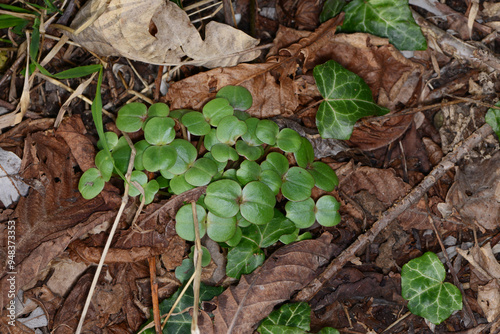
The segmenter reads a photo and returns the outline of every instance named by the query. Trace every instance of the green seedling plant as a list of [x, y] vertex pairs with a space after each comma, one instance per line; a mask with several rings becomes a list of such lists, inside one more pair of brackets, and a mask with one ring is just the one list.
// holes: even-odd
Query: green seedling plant
[[442, 283], [446, 277], [446, 272], [444, 267], [437, 255], [431, 252], [427, 252], [418, 258], [412, 260], [403, 266], [401, 275], [402, 295], [408, 302], [408, 308], [412, 313], [423, 317], [434, 324], [439, 324], [445, 320], [455, 311], [462, 309], [462, 296], [460, 290], [452, 284], [447, 282]]
[[[147, 107], [141, 103], [130, 103], [119, 109], [116, 121], [117, 128], [126, 133], [142, 131], [145, 137], [134, 144], [136, 151], [129, 195], [138, 196], [147, 204], [152, 202], [161, 189], [163, 196], [178, 195], [193, 188], [206, 186], [205, 195], [196, 203], [196, 213], [201, 237], [206, 236], [228, 248], [227, 275], [237, 278], [251, 272], [265, 261], [262, 249], [280, 241], [288, 243], [310, 237], [308, 233], [300, 234], [300, 230], [311, 227], [316, 221], [323, 226], [333, 226], [340, 223], [339, 204], [332, 195], [324, 195], [315, 201], [311, 196], [314, 186], [330, 193], [339, 182], [331, 166], [315, 160], [312, 144], [293, 130], [287, 128], [280, 130], [274, 122], [250, 117], [245, 111], [252, 106], [252, 96], [244, 87], [226, 86], [219, 91], [214, 99], [205, 104], [201, 111], [181, 109], [171, 111], [166, 104], [158, 103]], [[96, 167], [85, 171], [80, 180], [79, 189], [83, 197], [89, 199], [98, 195], [112, 176], [125, 174], [131, 155], [131, 148], [124, 137], [108, 131], [97, 144], [100, 149], [95, 158]], [[193, 209], [187, 203], [176, 212], [176, 230], [179, 236], [188, 241], [195, 241]], [[296, 162], [291, 166], [288, 158]], [[277, 208], [284, 208], [283, 213]]]

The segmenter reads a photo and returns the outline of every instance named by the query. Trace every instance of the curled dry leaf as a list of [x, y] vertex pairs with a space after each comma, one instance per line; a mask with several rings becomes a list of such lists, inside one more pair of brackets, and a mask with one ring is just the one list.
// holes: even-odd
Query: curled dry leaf
[[77, 31], [83, 29], [79, 34], [69, 34], [72, 39], [86, 48], [102, 56], [120, 56], [148, 63], [176, 65], [181, 64], [186, 57], [191, 60], [191, 64], [212, 68], [223, 66], [233, 66], [241, 62], [252, 60], [259, 56], [260, 51], [247, 51], [257, 45], [259, 41], [230, 26], [212, 21], [207, 24], [205, 30], [205, 40], [203, 40], [185, 12], [174, 3], [170, 1], [152, 0], [135, 1], [131, 0], [91, 0], [85, 4], [75, 18], [71, 26]]
[[217, 307], [213, 312], [215, 316], [214, 320], [216, 333], [252, 333], [260, 321], [272, 311], [274, 306], [289, 299], [294, 292], [303, 288], [316, 276], [318, 268], [328, 262], [333, 254], [333, 247], [330, 243], [333, 236], [327, 232], [315, 240], [307, 240], [284, 246], [270, 256], [261, 268], [249, 275], [243, 276], [237, 286], [228, 288], [220, 295], [213, 300]]

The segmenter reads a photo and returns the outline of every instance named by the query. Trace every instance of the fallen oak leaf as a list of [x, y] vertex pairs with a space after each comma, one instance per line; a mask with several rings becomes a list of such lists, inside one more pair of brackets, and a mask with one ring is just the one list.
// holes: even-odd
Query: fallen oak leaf
[[250, 50], [257, 45], [259, 41], [238, 30], [227, 25], [212, 21], [207, 24], [205, 30], [205, 40], [203, 40], [185, 12], [171, 1], [153, 0], [134, 1], [130, 0], [92, 0], [85, 4], [75, 18], [70, 26], [80, 33], [67, 33], [73, 40], [89, 50], [103, 56], [121, 56], [148, 63], [174, 65], [187, 63], [183, 59], [187, 57], [192, 60], [190, 64], [211, 68], [223, 66], [233, 66], [241, 62], [252, 60], [259, 56], [260, 51]]

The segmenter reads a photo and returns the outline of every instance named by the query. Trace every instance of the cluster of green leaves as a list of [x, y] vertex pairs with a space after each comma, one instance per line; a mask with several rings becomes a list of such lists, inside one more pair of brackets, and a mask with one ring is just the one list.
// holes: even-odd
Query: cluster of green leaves
[[[329, 192], [339, 183], [336, 174], [327, 164], [315, 160], [312, 144], [293, 130], [287, 128], [280, 130], [274, 122], [251, 117], [245, 112], [252, 104], [252, 96], [244, 87], [226, 86], [218, 92], [216, 98], [210, 101], [203, 107], [202, 112], [184, 109], [170, 111], [168, 105], [161, 103], [154, 104], [148, 108], [139, 102], [126, 105], [119, 110], [116, 122], [118, 129], [125, 132], [144, 131], [144, 139], [135, 143], [136, 154], [131, 179], [142, 186], [146, 204], [150, 203], [160, 188], [175, 196], [196, 187], [207, 186], [205, 195], [196, 204], [196, 215], [202, 237], [206, 234], [213, 240], [230, 248], [228, 255], [228, 275], [234, 277], [250, 272], [263, 263], [264, 255], [261, 249], [267, 247], [280, 240], [287, 243], [306, 238], [308, 234], [298, 236], [300, 229], [311, 227], [316, 221], [323, 226], [334, 226], [340, 222], [339, 204], [333, 196], [325, 195], [315, 201], [310, 197], [314, 186]], [[79, 187], [83, 197], [89, 199], [98, 195], [114, 173], [125, 174], [131, 155], [131, 149], [124, 137], [110, 132], [104, 134], [106, 147], [101, 139], [98, 144], [101, 149], [95, 157], [96, 168], [89, 169], [81, 177]], [[187, 203], [176, 213], [176, 230], [179, 236], [191, 242], [195, 239], [193, 208]], [[196, 136], [199, 148], [203, 142], [205, 153], [186, 139], [177, 138], [177, 133], [187, 132], [191, 136]], [[284, 197], [281, 204], [285, 206], [286, 216], [276, 210], [277, 196]], [[132, 183], [129, 196], [144, 196]], [[298, 165], [291, 166], [285, 154], [293, 155]], [[146, 172], [155, 173], [156, 179], [148, 179]]]
[[321, 14], [319, 19], [323, 22], [338, 15], [342, 11], [346, 12], [343, 24], [338, 31], [347, 32], [363, 32], [370, 33], [377, 36], [388, 38], [393, 45], [400, 50], [425, 50], [427, 46], [426, 40], [417, 24], [414, 20], [408, 4], [408, 0], [355, 0], [348, 2], [345, 0], [326, 0]]
[[401, 274], [402, 296], [409, 301], [408, 308], [412, 313], [423, 317], [435, 324], [439, 324], [450, 316], [455, 311], [462, 309], [462, 296], [460, 290], [452, 284], [447, 282], [443, 283], [446, 276], [446, 272], [444, 267], [437, 255], [431, 252], [427, 252], [419, 258], [413, 259], [403, 266]]
[[[490, 108], [487, 112], [485, 116], [485, 121], [492, 127], [498, 138], [500, 138], [500, 109], [492, 108]], [[495, 103], [495, 107], [500, 108], [500, 102]]]

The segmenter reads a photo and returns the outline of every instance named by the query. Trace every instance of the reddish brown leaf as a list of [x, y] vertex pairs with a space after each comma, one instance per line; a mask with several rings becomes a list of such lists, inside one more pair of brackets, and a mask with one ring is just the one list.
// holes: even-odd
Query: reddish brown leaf
[[303, 288], [316, 276], [318, 268], [329, 261], [333, 252], [333, 248], [331, 244], [332, 235], [326, 232], [318, 239], [298, 242], [281, 248], [270, 256], [261, 268], [249, 275], [243, 276], [237, 286], [226, 289], [224, 293], [215, 298], [213, 302], [217, 304], [217, 309], [213, 312], [215, 316], [215, 333], [252, 333], [260, 321], [270, 313], [275, 305], [289, 299], [294, 292]]

